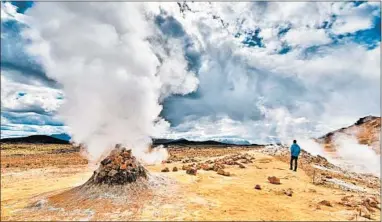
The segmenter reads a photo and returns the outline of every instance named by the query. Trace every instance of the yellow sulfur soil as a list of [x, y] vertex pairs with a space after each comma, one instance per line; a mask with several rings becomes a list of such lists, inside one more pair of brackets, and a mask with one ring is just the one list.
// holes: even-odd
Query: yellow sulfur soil
[[[152, 197], [147, 196], [131, 204], [109, 201], [104, 201], [88, 199], [80, 202], [75, 200], [74, 194], [67, 191], [83, 183], [91, 176], [92, 172], [84, 165], [76, 166], [39, 168], [18, 171], [12, 168], [2, 168], [1, 183], [1, 220], [211, 220], [236, 220], [319, 221], [368, 220], [358, 216], [356, 210], [337, 204], [344, 195], [361, 195], [336, 189], [311, 184], [311, 179], [301, 170], [297, 172], [290, 171], [288, 164], [277, 159], [254, 151], [241, 151], [252, 153], [256, 158], [253, 164], [246, 164], [247, 168], [242, 169], [235, 165], [226, 168], [233, 176], [227, 177], [219, 175], [213, 171], [198, 170], [196, 176], [188, 175], [181, 169], [183, 164], [179, 162], [167, 164], [159, 164], [146, 167], [153, 175], [165, 177], [173, 183], [157, 189]], [[38, 200], [48, 200], [47, 207], [41, 210], [34, 208], [26, 208]], [[267, 176], [275, 176], [282, 179], [280, 185], [269, 184]], [[178, 167], [179, 172], [160, 172], [166, 165], [171, 171], [174, 165]], [[322, 206], [317, 203], [323, 200], [331, 201], [333, 207]], [[284, 194], [282, 190], [292, 188], [294, 194], [290, 197]], [[378, 210], [372, 214], [372, 220], [380, 220], [380, 214]], [[253, 189], [256, 184], [261, 186], [261, 190]], [[205, 160], [212, 157], [198, 157]]]

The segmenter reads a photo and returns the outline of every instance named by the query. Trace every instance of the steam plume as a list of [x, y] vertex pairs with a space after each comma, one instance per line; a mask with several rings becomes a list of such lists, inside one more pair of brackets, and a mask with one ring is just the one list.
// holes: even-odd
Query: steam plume
[[53, 3], [44, 2], [38, 3], [27, 12], [29, 29], [24, 32], [24, 36], [32, 41], [27, 50], [39, 59], [48, 76], [62, 84], [66, 100], [59, 110], [59, 114], [70, 128], [73, 140], [78, 143], [85, 143], [91, 160], [96, 160], [106, 153], [117, 143], [133, 148], [133, 154], [146, 161], [157, 161], [167, 156], [161, 150], [157, 150], [158, 156], [151, 154], [146, 158], [145, 152], [150, 144], [154, 129], [155, 122], [160, 120], [158, 116], [162, 109], [160, 100], [174, 93], [185, 94], [195, 90], [198, 82], [194, 74], [187, 71], [187, 65], [180, 43], [167, 38], [167, 44], [155, 44], [155, 41], [148, 42], [154, 36], [161, 38], [160, 32], [153, 25], [153, 15], [146, 12], [144, 3], [71, 3], [57, 2]]

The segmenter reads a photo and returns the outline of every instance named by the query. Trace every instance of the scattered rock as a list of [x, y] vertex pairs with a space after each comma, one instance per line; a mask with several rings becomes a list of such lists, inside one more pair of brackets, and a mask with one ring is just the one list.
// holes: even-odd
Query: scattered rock
[[224, 169], [219, 169], [217, 172], [217, 174], [225, 176], [230, 176], [230, 173], [226, 171], [222, 170]]
[[191, 167], [187, 169], [186, 172], [188, 174], [192, 175], [196, 175], [197, 171], [197, 169], [192, 167]]
[[162, 172], [170, 172], [169, 168], [167, 167], [165, 167], [165, 168], [160, 171]]
[[178, 168], [176, 166], [172, 168], [174, 169], [171, 171], [176, 172], [178, 171]]
[[288, 190], [284, 190], [284, 194], [288, 196], [292, 196], [293, 194], [293, 190], [290, 188], [286, 189]]
[[213, 170], [213, 166], [209, 164], [205, 163], [206, 164], [202, 164], [201, 167], [203, 170], [208, 171]]
[[255, 187], [255, 189], [260, 190], [261, 190], [261, 186], [257, 184]]
[[190, 167], [189, 166], [183, 165], [182, 168], [182, 170], [186, 170]]
[[361, 204], [361, 205], [365, 206], [368, 210], [370, 212], [374, 212], [376, 211], [372, 208], [375, 208], [379, 210], [380, 210], [380, 207], [378, 207], [378, 200], [376, 198], [372, 197], [368, 197], [364, 198]]
[[241, 168], [245, 168], [247, 167], [243, 164], [239, 162], [237, 162], [237, 165]]
[[111, 177], [112, 177], [118, 173], [118, 171], [113, 169], [110, 171], [109, 170], [108, 176]]
[[332, 207], [332, 205], [329, 201], [325, 200], [323, 200], [319, 202], [320, 205], [329, 206], [327, 207]]
[[268, 177], [268, 181], [272, 184], [281, 184], [280, 181], [280, 179], [274, 176], [270, 177]]
[[106, 165], [112, 162], [113, 161], [109, 158], [106, 158], [102, 161], [101, 162], [102, 165]]
[[218, 170], [223, 169], [225, 168], [223, 164], [217, 163], [216, 162], [213, 166], [213, 170], [217, 172]]
[[371, 219], [371, 215], [369, 211], [366, 207], [361, 205], [361, 206], [358, 207], [359, 216], [369, 219]]

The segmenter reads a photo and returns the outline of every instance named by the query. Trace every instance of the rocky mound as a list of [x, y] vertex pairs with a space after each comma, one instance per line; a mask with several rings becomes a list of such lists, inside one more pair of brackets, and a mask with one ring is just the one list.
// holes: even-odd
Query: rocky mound
[[374, 151], [379, 154], [380, 152], [380, 143], [381, 117], [368, 116], [361, 118], [352, 125], [347, 127], [342, 128], [338, 130], [330, 132], [321, 137], [316, 140], [320, 143], [325, 145], [325, 149], [330, 152], [337, 150], [333, 145], [333, 139], [337, 134], [342, 133], [348, 135], [355, 136], [360, 144], [367, 145], [373, 148]]
[[93, 174], [91, 178], [87, 181], [85, 185], [91, 185], [89, 184], [97, 185], [101, 184], [116, 185], [120, 185], [132, 183], [136, 182], [139, 179], [147, 180], [147, 170], [138, 162], [134, 156], [132, 156], [131, 151], [121, 147], [116, 147], [110, 154], [109, 156], [104, 159], [101, 163], [99, 167]]

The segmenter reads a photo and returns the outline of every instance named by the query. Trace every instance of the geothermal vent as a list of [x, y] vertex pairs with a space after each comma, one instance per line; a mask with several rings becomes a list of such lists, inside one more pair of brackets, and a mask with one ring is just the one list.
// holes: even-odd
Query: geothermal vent
[[147, 180], [147, 171], [136, 159], [131, 153], [131, 150], [128, 150], [117, 145], [115, 149], [111, 152], [109, 156], [104, 159], [100, 164], [99, 168], [95, 171], [92, 176], [84, 185], [100, 185], [104, 184], [111, 185], [121, 185], [133, 183], [139, 181], [141, 182]]

